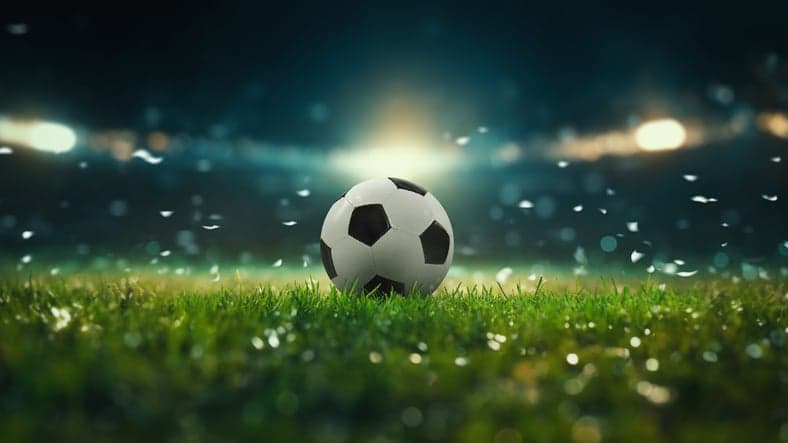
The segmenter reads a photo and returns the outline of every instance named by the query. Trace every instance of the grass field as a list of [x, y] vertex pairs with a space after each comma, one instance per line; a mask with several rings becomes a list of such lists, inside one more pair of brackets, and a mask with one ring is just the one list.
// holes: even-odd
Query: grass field
[[254, 282], [199, 285], [169, 277], [115, 278], [14, 278], [0, 279], [0, 441], [254, 441], [383, 442], [403, 441], [508, 442], [697, 441], [762, 442], [788, 440], [788, 355], [786, 351], [788, 288], [784, 282], [727, 283], [711, 281], [662, 286], [658, 282], [566, 284], [571, 289], [506, 287], [445, 289], [431, 297], [352, 297], [310, 283], [271, 286]]

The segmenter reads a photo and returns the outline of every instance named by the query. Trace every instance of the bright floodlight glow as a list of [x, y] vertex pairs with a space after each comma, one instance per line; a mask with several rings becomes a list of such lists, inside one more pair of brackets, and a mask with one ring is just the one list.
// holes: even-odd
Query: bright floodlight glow
[[63, 153], [69, 151], [76, 145], [77, 139], [75, 132], [67, 126], [57, 123], [42, 121], [22, 121], [9, 119], [0, 117], [0, 140], [7, 143], [53, 153]]
[[62, 153], [70, 150], [76, 145], [76, 133], [70, 128], [61, 124], [46, 122], [34, 123], [30, 131], [29, 140], [30, 146], [36, 149], [56, 153]]
[[331, 153], [329, 161], [332, 167], [360, 179], [384, 176], [416, 180], [422, 183], [428, 183], [458, 165], [463, 158], [464, 151], [459, 145], [436, 136], [440, 133], [433, 125], [438, 119], [432, 114], [430, 106], [419, 97], [406, 90], [398, 90], [383, 98], [368, 112], [368, 119], [353, 141], [350, 148], [336, 150]]
[[677, 120], [668, 118], [664, 119], [655, 120], [644, 123], [638, 127], [635, 133], [635, 138], [636, 142], [640, 148], [646, 151], [651, 151], [670, 150], [679, 148], [685, 143], [687, 136], [686, 130]]
[[761, 129], [768, 132], [777, 137], [788, 139], [788, 115], [776, 112], [774, 113], [763, 113], [758, 116], [758, 124]]
[[340, 150], [334, 152], [330, 159], [332, 166], [360, 178], [369, 178], [383, 176], [399, 177], [409, 179], [416, 179], [420, 178], [426, 181], [437, 173], [443, 172], [455, 166], [459, 159], [456, 153], [443, 150], [433, 151], [425, 148], [388, 146], [364, 149]]

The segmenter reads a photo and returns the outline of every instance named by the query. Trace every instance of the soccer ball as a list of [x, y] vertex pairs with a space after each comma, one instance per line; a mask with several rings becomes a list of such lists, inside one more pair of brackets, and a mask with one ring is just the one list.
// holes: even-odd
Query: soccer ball
[[335, 286], [341, 290], [369, 293], [375, 290], [380, 294], [388, 294], [393, 291], [403, 295], [414, 292], [426, 295], [432, 293], [445, 277], [452, 261], [454, 247], [452, 226], [446, 212], [436, 198], [418, 185], [399, 178], [375, 178], [355, 185], [333, 204], [325, 218], [321, 232], [321, 257], [326, 271]]

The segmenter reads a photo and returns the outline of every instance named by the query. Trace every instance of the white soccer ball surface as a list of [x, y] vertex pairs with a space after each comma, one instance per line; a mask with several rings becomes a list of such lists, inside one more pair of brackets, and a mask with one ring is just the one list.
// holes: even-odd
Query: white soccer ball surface
[[404, 295], [414, 292], [426, 295], [432, 293], [444, 279], [452, 262], [454, 247], [453, 231], [449, 218], [441, 204], [433, 195], [414, 183], [399, 178], [376, 178], [359, 183], [351, 188], [332, 205], [323, 223], [320, 240], [322, 261], [329, 277], [338, 289], [357, 292], [387, 294], [392, 291]]

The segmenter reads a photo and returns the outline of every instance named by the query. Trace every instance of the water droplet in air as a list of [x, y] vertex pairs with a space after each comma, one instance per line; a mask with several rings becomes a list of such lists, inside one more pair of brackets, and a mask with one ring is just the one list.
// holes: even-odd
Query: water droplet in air
[[531, 201], [527, 200], [523, 200], [518, 203], [519, 208], [528, 209], [530, 209], [534, 207], [534, 205]]
[[767, 201], [774, 202], [778, 200], [778, 196], [776, 195], [772, 195], [764, 194], [763, 193], [762, 198]]
[[132, 157], [139, 158], [148, 163], [153, 165], [157, 165], [162, 162], [163, 158], [161, 157], [156, 157], [151, 154], [146, 150], [140, 149], [133, 152]]

